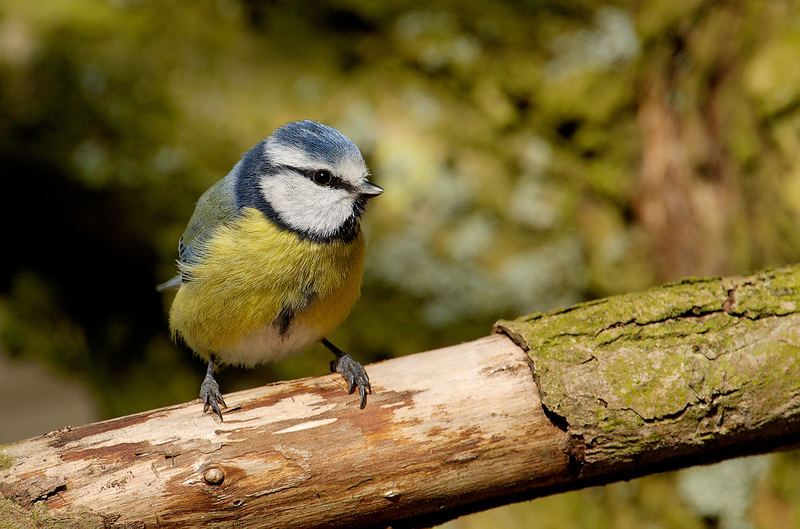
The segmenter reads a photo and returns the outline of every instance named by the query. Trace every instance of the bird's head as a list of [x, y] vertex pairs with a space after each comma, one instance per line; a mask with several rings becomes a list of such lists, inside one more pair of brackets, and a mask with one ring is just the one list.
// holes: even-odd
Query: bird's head
[[293, 231], [302, 237], [321, 242], [340, 240], [348, 242], [358, 234], [360, 217], [368, 200], [382, 193], [383, 189], [368, 181], [369, 173], [358, 147], [339, 131], [322, 123], [307, 120], [292, 122], [282, 126], [248, 152], [240, 163], [237, 185], [237, 197], [241, 206], [254, 207], [261, 210], [272, 220], [282, 227]]

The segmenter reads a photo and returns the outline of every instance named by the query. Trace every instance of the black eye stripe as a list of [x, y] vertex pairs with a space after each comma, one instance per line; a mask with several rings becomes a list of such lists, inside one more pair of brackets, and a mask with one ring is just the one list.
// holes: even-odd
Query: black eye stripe
[[[352, 192], [357, 192], [356, 188], [334, 173], [332, 171], [325, 169], [330, 175], [330, 179], [323, 187], [327, 187], [346, 190]], [[314, 181], [314, 173], [319, 169], [309, 169], [299, 168], [287, 165], [284, 165], [284, 167], [300, 174], [312, 181]]]

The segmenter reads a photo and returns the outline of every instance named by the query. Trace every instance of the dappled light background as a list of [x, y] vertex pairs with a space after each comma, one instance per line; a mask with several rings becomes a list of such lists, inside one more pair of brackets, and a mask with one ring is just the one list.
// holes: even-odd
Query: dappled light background
[[[286, 121], [311, 118], [339, 128], [359, 145], [384, 195], [370, 204], [364, 225], [369, 245], [362, 299], [332, 340], [362, 361], [375, 361], [487, 335], [494, 321], [696, 275], [734, 274], [800, 261], [800, 4], [792, 1], [526, 1], [336, 2], [231, 0], [176, 2], [137, 0], [0, 0], [0, 212], [5, 250], [0, 269], [0, 443], [64, 426], [190, 400], [196, 396], [205, 366], [184, 347], [170, 343], [166, 315], [171, 299], [156, 293], [153, 286], [175, 274], [176, 243], [201, 192], [226, 173], [251, 146]], [[451, 522], [451, 528], [800, 527], [800, 456], [788, 453], [656, 476], [519, 504]], [[329, 356], [320, 346], [300, 356], [248, 371], [228, 369], [221, 373], [222, 388], [232, 391], [283, 379], [327, 373]]]

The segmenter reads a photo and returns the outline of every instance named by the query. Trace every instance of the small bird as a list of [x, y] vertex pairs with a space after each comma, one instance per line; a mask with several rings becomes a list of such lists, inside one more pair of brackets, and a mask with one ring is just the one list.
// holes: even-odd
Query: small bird
[[221, 406], [227, 408], [214, 375], [215, 365], [232, 364], [247, 367], [300, 352], [307, 346], [320, 340], [335, 356], [330, 369], [343, 375], [350, 394], [359, 389], [361, 409], [371, 388], [365, 368], [327, 340], [327, 336], [344, 321], [359, 295], [366, 249], [359, 222], [368, 200], [381, 194], [384, 189], [368, 181], [369, 173], [358, 147], [340, 131], [318, 122], [306, 120], [284, 124], [246, 153], [230, 172], [202, 195], [178, 244], [178, 276], [156, 287], [161, 291], [177, 287], [169, 318], [173, 339], [179, 337], [198, 355], [209, 363], [199, 392], [206, 412], [210, 408], [222, 419]]

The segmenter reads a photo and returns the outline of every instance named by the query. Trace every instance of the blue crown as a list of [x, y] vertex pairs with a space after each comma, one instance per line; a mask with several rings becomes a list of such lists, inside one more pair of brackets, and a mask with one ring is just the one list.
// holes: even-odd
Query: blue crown
[[361, 158], [361, 153], [355, 144], [339, 131], [325, 124], [309, 120], [303, 120], [288, 123], [275, 130], [271, 136], [281, 144], [292, 146], [321, 161], [332, 163], [342, 157], [355, 155]]

